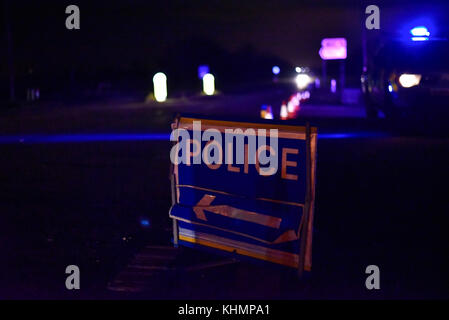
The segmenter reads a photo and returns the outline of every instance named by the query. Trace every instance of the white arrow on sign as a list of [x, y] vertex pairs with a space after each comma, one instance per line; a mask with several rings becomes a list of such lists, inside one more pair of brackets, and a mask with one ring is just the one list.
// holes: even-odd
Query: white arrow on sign
[[198, 219], [207, 220], [207, 219], [204, 213], [204, 210], [228, 217], [255, 223], [274, 228], [278, 229], [282, 220], [281, 218], [275, 217], [270, 216], [236, 208], [226, 205], [219, 205], [211, 206], [211, 204], [215, 198], [215, 196], [205, 194], [193, 209]]
[[[210, 212], [228, 217], [255, 223], [274, 228], [279, 229], [282, 219], [278, 217], [275, 217], [254, 212], [240, 209], [225, 205], [219, 205], [211, 206], [212, 203], [216, 196], [205, 194], [193, 209], [197, 218], [202, 220], [207, 221], [204, 211]], [[272, 243], [279, 243], [298, 239], [296, 232], [292, 230], [287, 230]]]

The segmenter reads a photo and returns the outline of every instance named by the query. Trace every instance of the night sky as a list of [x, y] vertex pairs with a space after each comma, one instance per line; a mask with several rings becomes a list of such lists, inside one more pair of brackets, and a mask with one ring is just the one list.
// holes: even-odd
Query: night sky
[[[309, 66], [319, 71], [321, 63], [318, 53], [321, 39], [325, 37], [347, 37], [348, 44], [347, 72], [357, 78], [361, 68], [361, 26], [364, 16], [361, 1], [234, 1], [141, 1], [20, 1], [9, 1], [10, 8], [7, 14], [11, 23], [15, 74], [19, 82], [32, 70], [35, 77], [55, 80], [55, 87], [70, 78], [85, 82], [90, 78], [93, 82], [111, 78], [129, 79], [147, 79], [154, 71], [163, 70], [183, 79], [181, 75], [194, 73], [199, 63], [208, 63], [223, 73], [231, 71], [238, 74], [239, 65], [236, 61], [241, 57], [243, 68], [253, 61], [252, 69], [241, 71], [259, 76], [255, 69], [263, 69], [267, 77], [270, 72], [269, 64], [273, 62], [288, 66]], [[380, 3], [382, 32], [397, 31], [414, 11], [424, 16], [426, 11], [435, 11], [432, 4], [406, 1]], [[67, 30], [65, 26], [65, 7], [70, 4], [78, 4], [81, 12], [81, 30]], [[7, 84], [6, 50], [1, 51], [1, 78], [3, 89]], [[5, 43], [5, 28], [2, 22], [3, 43]], [[444, 12], [439, 12], [440, 20], [444, 21]]]

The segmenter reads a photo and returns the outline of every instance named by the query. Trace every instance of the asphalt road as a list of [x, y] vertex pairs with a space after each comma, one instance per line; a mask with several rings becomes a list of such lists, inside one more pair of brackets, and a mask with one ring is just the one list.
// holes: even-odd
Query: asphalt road
[[[168, 215], [170, 201], [168, 173], [170, 143], [167, 139], [171, 120], [176, 112], [190, 112], [217, 116], [258, 118], [261, 103], [279, 104], [286, 92], [275, 91], [172, 100], [162, 105], [116, 100], [84, 105], [43, 104], [2, 111], [0, 115], [0, 298], [201, 298], [330, 299], [349, 298], [449, 298], [448, 223], [449, 139], [445, 137], [402, 134], [389, 130], [384, 121], [366, 121], [361, 106], [308, 105], [302, 109], [300, 120], [309, 119], [319, 126], [316, 205], [313, 246], [313, 271], [305, 281], [297, 282], [290, 273], [271, 267], [241, 262], [203, 271], [157, 276], [151, 289], [139, 294], [107, 291], [107, 286], [146, 245], [170, 245], [170, 222]], [[82, 290], [75, 291], [65, 290], [65, 267], [70, 264], [80, 265]], [[379, 266], [381, 273], [381, 290], [370, 291], [365, 288], [365, 267], [372, 264]], [[188, 259], [213, 260], [217, 258], [208, 254], [200, 254], [186, 250], [181, 255], [181, 263], [189, 263]], [[149, 220], [149, 226], [141, 226], [141, 220]]]

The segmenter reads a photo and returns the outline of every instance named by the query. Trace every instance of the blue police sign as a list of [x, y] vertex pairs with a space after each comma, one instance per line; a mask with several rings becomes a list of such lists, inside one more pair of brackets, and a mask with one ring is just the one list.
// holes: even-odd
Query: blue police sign
[[172, 125], [173, 131], [171, 139], [175, 142], [170, 156], [173, 163], [172, 194], [173, 205], [170, 210], [170, 216], [174, 221], [174, 241], [179, 244], [194, 247], [206, 247], [237, 254], [243, 256], [309, 271], [311, 267], [311, 249], [315, 179], [317, 128], [253, 123], [248, 123], [199, 119], [180, 117]]

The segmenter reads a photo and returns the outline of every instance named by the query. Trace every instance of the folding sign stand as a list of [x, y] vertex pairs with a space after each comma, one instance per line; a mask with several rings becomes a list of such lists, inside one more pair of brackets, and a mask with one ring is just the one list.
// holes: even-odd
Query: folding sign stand
[[309, 271], [311, 268], [311, 250], [313, 218], [313, 213], [315, 178], [315, 159], [311, 158], [317, 154], [312, 151], [312, 145], [310, 127], [309, 122], [307, 122], [306, 127], [306, 195], [303, 220], [299, 232], [301, 236], [299, 255], [298, 277], [302, 279], [306, 267]]
[[[211, 268], [218, 267], [239, 262], [236, 258], [229, 258], [227, 259], [222, 259], [210, 262], [192, 265], [187, 267], [179, 268], [178, 267], [179, 271], [193, 272], [196, 271], [203, 270]], [[173, 244], [175, 248], [179, 247], [178, 227], [178, 223], [176, 219], [172, 219], [173, 239]], [[176, 194], [175, 181], [173, 171], [173, 165], [171, 165], [170, 182], [171, 180], [171, 189], [172, 205], [176, 204]]]
[[[211, 268], [218, 267], [225, 265], [237, 263], [239, 261], [235, 258], [230, 258], [226, 259], [222, 259], [215, 261], [204, 263], [193, 265], [187, 267], [183, 267], [181, 271], [188, 271], [186, 272], [192, 271], [192, 272]], [[174, 172], [174, 165], [171, 163], [170, 170], [171, 197], [172, 206], [176, 204], [176, 198], [177, 200], [176, 192], [176, 188]], [[172, 219], [173, 240], [173, 244], [175, 248], [179, 247], [178, 225], [178, 221], [176, 219]]]

